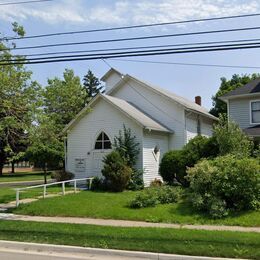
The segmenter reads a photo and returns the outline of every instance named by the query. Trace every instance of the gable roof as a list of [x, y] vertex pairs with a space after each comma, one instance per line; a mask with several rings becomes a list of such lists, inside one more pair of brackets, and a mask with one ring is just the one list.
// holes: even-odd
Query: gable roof
[[111, 94], [117, 89], [125, 83], [127, 82], [127, 80], [131, 79], [137, 82], [147, 88], [148, 88], [153, 91], [160, 95], [164, 96], [166, 98], [170, 99], [170, 101], [173, 101], [185, 107], [185, 109], [190, 110], [194, 112], [199, 113], [205, 116], [214, 120], [218, 120], [217, 118], [209, 113], [207, 109], [187, 99], [177, 95], [169, 91], [139, 79], [130, 75], [126, 74], [118, 83], [107, 92], [107, 94]]
[[124, 100], [110, 96], [102, 94], [98, 94], [83, 110], [79, 112], [77, 116], [64, 128], [63, 132], [67, 132], [68, 130], [72, 129], [75, 124], [87, 113], [93, 104], [97, 102], [97, 100], [101, 98], [111, 104], [120, 111], [128, 117], [135, 121], [138, 124], [145, 129], [170, 133], [174, 133], [172, 131], [142, 112], [128, 102]]
[[220, 99], [224, 100], [228, 100], [228, 99], [237, 97], [251, 95], [256, 94], [260, 94], [260, 78], [258, 78], [256, 79], [251, 81], [245, 85], [238, 88], [227, 93], [220, 97]]

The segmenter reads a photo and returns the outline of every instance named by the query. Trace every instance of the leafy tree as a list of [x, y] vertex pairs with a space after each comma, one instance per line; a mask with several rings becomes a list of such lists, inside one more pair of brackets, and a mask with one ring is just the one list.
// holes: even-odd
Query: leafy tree
[[88, 70], [87, 74], [84, 76], [83, 80], [83, 84], [86, 94], [86, 96], [85, 103], [89, 103], [89, 101], [93, 98], [99, 93], [101, 92], [101, 93], [105, 92], [103, 90], [104, 88], [101, 84], [98, 78], [96, 77], [95, 76], [91, 70]]
[[[28, 135], [26, 134], [32, 122], [35, 106], [35, 98], [39, 87], [37, 83], [31, 80], [31, 72], [26, 69], [22, 64], [12, 64], [7, 66], [0, 66], [0, 97], [1, 101], [0, 108], [0, 175], [2, 175], [3, 166], [7, 160], [12, 161], [17, 160], [23, 156], [24, 149], [26, 145]], [[20, 56], [13, 56], [8, 49], [9, 43], [1, 41], [0, 44], [0, 59], [3, 61], [17, 61], [24, 60], [24, 57]], [[20, 37], [24, 36], [24, 29], [15, 22], [13, 25], [13, 31]], [[14, 43], [12, 47], [16, 47]]]
[[29, 160], [35, 164], [40, 166], [44, 170], [44, 175], [45, 183], [47, 183], [47, 169], [51, 166], [57, 167], [62, 162], [64, 155], [64, 150], [63, 143], [57, 135], [57, 128], [55, 122], [51, 121], [48, 117], [43, 116], [41, 120], [39, 125], [32, 126], [30, 134], [30, 145], [27, 150], [26, 155]]
[[66, 124], [70, 122], [85, 105], [84, 101], [86, 96], [83, 88], [80, 82], [80, 78], [74, 74], [73, 70], [66, 69], [63, 75], [63, 79], [56, 78], [48, 80], [48, 84], [43, 92], [43, 101], [44, 111], [54, 123], [57, 127], [58, 131], [62, 130]]
[[136, 136], [132, 135], [131, 129], [130, 128], [126, 128], [125, 124], [123, 127], [123, 131], [119, 130], [119, 135], [114, 138], [114, 147], [116, 151], [118, 151], [121, 156], [125, 161], [127, 165], [133, 169], [136, 164], [140, 151], [139, 144], [136, 140]]
[[230, 91], [242, 86], [255, 79], [259, 77], [260, 77], [260, 74], [244, 75], [242, 75], [234, 74], [230, 80], [228, 80], [224, 77], [221, 78], [221, 84], [219, 89], [216, 94], [212, 97], [213, 104], [213, 108], [210, 111], [211, 114], [218, 117], [222, 113], [226, 114], [227, 112], [227, 107], [226, 103], [219, 99], [219, 97], [225, 94]]

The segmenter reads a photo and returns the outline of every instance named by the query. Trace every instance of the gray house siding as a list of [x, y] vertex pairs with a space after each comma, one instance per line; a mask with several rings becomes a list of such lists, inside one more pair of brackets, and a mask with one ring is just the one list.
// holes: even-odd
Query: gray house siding
[[253, 98], [242, 98], [238, 99], [230, 99], [228, 105], [229, 105], [228, 109], [229, 113], [229, 119], [235, 121], [242, 129], [250, 127], [250, 100]]

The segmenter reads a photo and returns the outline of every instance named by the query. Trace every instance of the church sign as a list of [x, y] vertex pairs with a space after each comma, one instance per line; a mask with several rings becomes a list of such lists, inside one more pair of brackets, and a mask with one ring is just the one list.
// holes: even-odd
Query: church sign
[[82, 158], [76, 158], [75, 161], [75, 172], [85, 172], [86, 170], [86, 159]]

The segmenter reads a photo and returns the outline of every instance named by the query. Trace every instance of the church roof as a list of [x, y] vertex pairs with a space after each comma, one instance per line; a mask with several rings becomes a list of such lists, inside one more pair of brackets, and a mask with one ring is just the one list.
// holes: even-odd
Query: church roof
[[173, 133], [173, 131], [162, 125], [162, 124], [143, 112], [135, 106], [132, 104], [124, 100], [107, 95], [103, 94], [98, 94], [89, 104], [89, 105], [84, 108], [64, 129], [63, 132], [66, 132], [72, 128], [77, 122], [83, 116], [88, 113], [88, 112], [91, 107], [97, 100], [101, 98], [111, 104], [127, 116], [134, 120], [137, 124], [141, 125], [144, 129], [146, 129], [154, 131], [158, 131], [162, 132]]
[[[217, 118], [209, 113], [207, 109], [183, 97], [176, 95], [176, 94], [147, 82], [139, 79], [130, 75], [126, 74], [120, 81], [120, 82], [110, 89], [107, 94], [111, 94], [114, 91], [121, 85], [129, 79], [136, 81], [146, 87], [156, 92], [160, 95], [162, 95], [174, 102], [178, 103], [185, 107], [188, 110], [199, 113], [205, 116], [214, 120], [218, 120]], [[110, 70], [111, 74], [113, 70]]]

